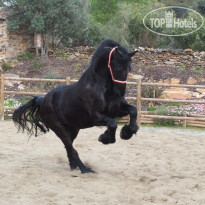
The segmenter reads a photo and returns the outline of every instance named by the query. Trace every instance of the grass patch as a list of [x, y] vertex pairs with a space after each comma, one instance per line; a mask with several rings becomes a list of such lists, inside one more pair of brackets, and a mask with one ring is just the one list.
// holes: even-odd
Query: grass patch
[[203, 75], [204, 68], [202, 67], [198, 68], [198, 69], [194, 67], [190, 69], [192, 70], [192, 71], [198, 74]]
[[33, 55], [29, 52], [25, 52], [17, 56], [17, 60], [19, 61], [23, 61], [32, 59], [33, 57]]
[[5, 63], [5, 61], [2, 65], [2, 69], [5, 71], [11, 70], [13, 68], [9, 63]]
[[179, 68], [180, 71], [184, 71], [186, 67], [184, 66], [186, 65], [180, 65]]

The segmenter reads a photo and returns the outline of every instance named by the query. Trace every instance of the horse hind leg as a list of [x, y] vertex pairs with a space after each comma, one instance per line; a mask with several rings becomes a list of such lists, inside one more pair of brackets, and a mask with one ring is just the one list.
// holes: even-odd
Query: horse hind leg
[[65, 146], [67, 153], [68, 158], [70, 165], [71, 170], [76, 169], [78, 166], [82, 174], [83, 173], [95, 173], [93, 170], [85, 166], [82, 161], [81, 161], [77, 151], [74, 148], [72, 144], [78, 133], [78, 130], [76, 129], [69, 129], [67, 128], [65, 129], [61, 127], [55, 130], [53, 130], [56, 134], [61, 140]]

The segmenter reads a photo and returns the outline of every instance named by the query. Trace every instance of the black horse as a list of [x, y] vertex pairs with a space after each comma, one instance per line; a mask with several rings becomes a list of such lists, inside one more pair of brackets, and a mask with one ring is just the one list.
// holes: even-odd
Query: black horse
[[107, 130], [99, 137], [99, 141], [105, 144], [114, 143], [117, 124], [114, 118], [124, 117], [122, 116], [130, 115], [130, 123], [122, 128], [120, 135], [121, 138], [126, 140], [131, 138], [133, 134], [137, 132], [138, 128], [136, 121], [137, 117], [137, 109], [133, 106], [128, 104], [125, 98], [126, 81], [128, 73], [131, 69], [131, 58], [136, 52], [130, 53], [116, 42], [112, 40], [104, 40], [95, 53], [88, 68], [83, 74], [77, 83], [69, 85], [63, 85], [59, 86], [47, 93], [45, 97], [39, 96], [35, 97], [24, 105], [15, 110], [13, 116], [13, 120], [18, 129], [27, 130], [28, 134], [34, 134], [37, 136], [40, 131], [45, 133], [51, 129], [62, 141], [65, 146], [71, 169], [76, 169], [78, 166], [82, 173], [94, 172], [93, 170], [85, 166], [80, 159], [78, 154], [73, 146], [73, 142], [77, 135], [80, 129], [96, 126], [107, 126]]

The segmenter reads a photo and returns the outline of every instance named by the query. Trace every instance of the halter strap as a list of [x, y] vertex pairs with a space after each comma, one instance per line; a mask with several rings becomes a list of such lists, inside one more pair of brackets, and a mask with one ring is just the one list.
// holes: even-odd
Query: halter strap
[[121, 84], [125, 84], [128, 82], [126, 81], [120, 81], [115, 79], [112, 71], [111, 63], [111, 59], [113, 52], [119, 47], [117, 46], [115, 47], [111, 50], [111, 51], [109, 55], [108, 67], [110, 71], [113, 82], [119, 83]]

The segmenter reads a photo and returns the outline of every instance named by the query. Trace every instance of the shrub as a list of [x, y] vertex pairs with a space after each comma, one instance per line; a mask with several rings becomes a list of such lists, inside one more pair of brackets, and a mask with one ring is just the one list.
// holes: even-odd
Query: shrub
[[[58, 74], [54, 73], [49, 73], [45, 75], [44, 74], [43, 78], [48, 79], [61, 79], [61, 78]], [[44, 82], [43, 85], [44, 89], [48, 88], [48, 87], [52, 86], [52, 87], [56, 85], [56, 83], [54, 82]]]
[[28, 60], [33, 58], [33, 55], [29, 52], [25, 52], [17, 56], [17, 60], [19, 61], [23, 61]]
[[154, 119], [154, 124], [164, 126], [174, 126], [175, 124], [173, 119]]
[[2, 65], [2, 69], [5, 71], [7, 71], [13, 68], [9, 63], [5, 63], [5, 61]]

